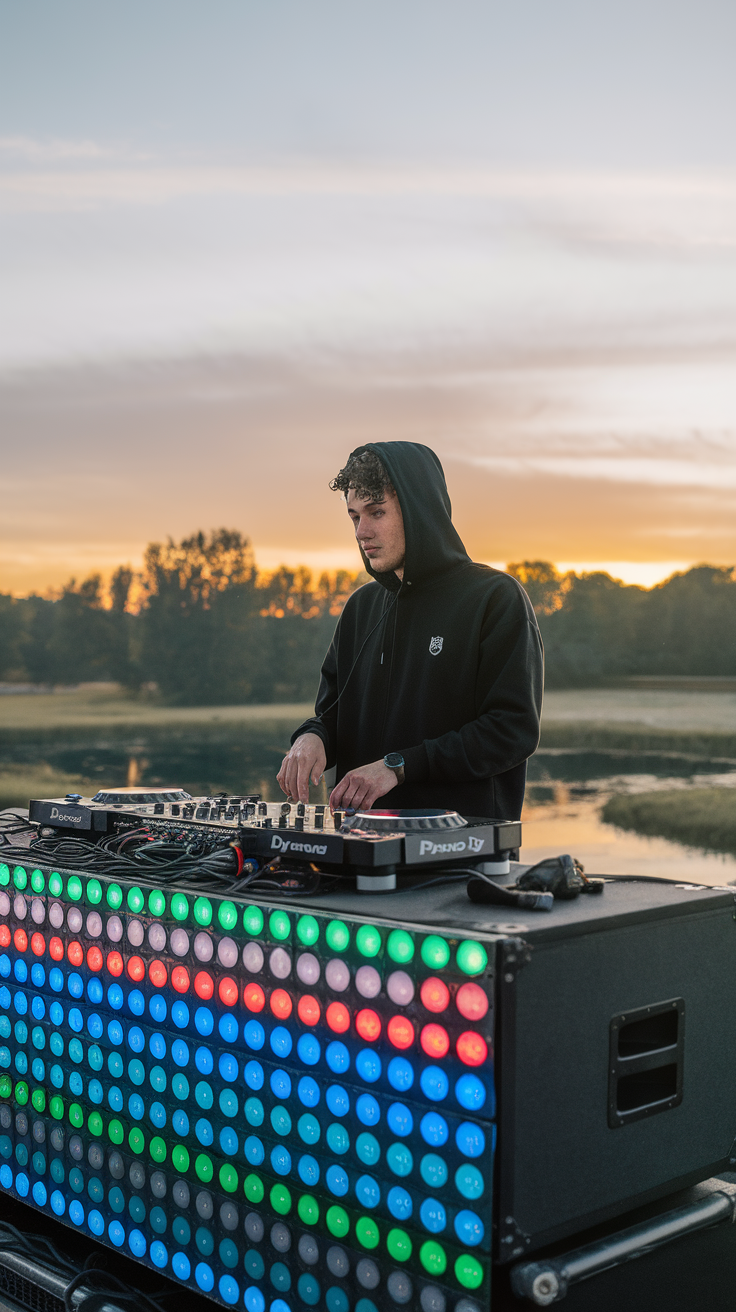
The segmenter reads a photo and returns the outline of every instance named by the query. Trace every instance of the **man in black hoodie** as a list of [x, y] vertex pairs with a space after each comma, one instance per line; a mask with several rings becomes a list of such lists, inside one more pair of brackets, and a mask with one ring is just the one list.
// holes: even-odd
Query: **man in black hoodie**
[[367, 572], [375, 579], [348, 598], [323, 665], [314, 715], [296, 730], [277, 779], [288, 796], [307, 801], [309, 780], [316, 784], [326, 767], [336, 766], [337, 783], [330, 797], [331, 807], [370, 808], [390, 792], [390, 808], [435, 807], [456, 810], [464, 815], [519, 819], [525, 790], [526, 761], [538, 745], [543, 676], [541, 639], [532, 606], [520, 585], [508, 575], [471, 561], [451, 521], [451, 508], [441, 464], [430, 448], [413, 442], [371, 443], [356, 450], [331, 486], [344, 492]]

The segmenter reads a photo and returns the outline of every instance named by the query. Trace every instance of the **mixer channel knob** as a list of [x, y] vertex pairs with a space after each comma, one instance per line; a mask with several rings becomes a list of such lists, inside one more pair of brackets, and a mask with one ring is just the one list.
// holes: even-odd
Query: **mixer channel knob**
[[259, 802], [257, 808], [257, 812], [259, 816], [267, 816], [268, 810], [268, 805], [264, 802]]
[[305, 813], [305, 804], [302, 802], [298, 802], [296, 809], [296, 813], [298, 817], [304, 817]]
[[316, 813], [314, 819], [314, 828], [317, 830], [322, 830], [324, 826], [324, 817], [323, 813]]
[[297, 831], [304, 831], [304, 820], [303, 816], [297, 816], [295, 819], [294, 826]]

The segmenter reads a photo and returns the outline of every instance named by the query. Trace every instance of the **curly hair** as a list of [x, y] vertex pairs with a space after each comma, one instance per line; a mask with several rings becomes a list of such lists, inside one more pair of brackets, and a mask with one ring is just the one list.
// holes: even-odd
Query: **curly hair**
[[329, 487], [334, 491], [338, 491], [347, 496], [347, 492], [352, 489], [361, 500], [383, 501], [387, 495], [395, 494], [395, 490], [384, 466], [380, 459], [375, 453], [365, 449], [361, 449], [351, 454], [346, 464], [331, 482]]

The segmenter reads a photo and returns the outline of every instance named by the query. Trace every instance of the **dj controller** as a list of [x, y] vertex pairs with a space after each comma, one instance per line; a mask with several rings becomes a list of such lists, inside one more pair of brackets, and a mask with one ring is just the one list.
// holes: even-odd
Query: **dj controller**
[[192, 797], [182, 789], [120, 789], [100, 791], [90, 798], [70, 793], [64, 798], [31, 800], [28, 818], [43, 830], [72, 832], [93, 841], [106, 835], [144, 828], [174, 844], [197, 837], [211, 849], [236, 842], [245, 857], [272, 860], [279, 856], [281, 864], [310, 864], [324, 870], [353, 876], [360, 890], [384, 891], [396, 887], [396, 875], [428, 866], [491, 866], [498, 873], [507, 868], [509, 854], [521, 844], [521, 823], [460, 816], [457, 812], [436, 810], [374, 810], [359, 812], [300, 802], [268, 803], [256, 795], [240, 796]]

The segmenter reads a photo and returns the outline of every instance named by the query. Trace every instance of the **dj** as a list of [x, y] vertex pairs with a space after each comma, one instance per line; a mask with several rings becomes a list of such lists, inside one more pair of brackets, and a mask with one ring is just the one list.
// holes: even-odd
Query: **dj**
[[326, 769], [335, 765], [337, 782], [330, 796], [330, 808], [445, 808], [467, 815], [519, 819], [524, 795], [527, 759], [537, 748], [543, 679], [543, 653], [534, 611], [522, 587], [507, 574], [471, 561], [451, 521], [451, 506], [440, 461], [428, 447], [410, 442], [370, 443], [356, 449], [330, 486], [343, 493], [366, 569], [374, 580], [354, 593], [345, 605], [322, 669], [314, 716], [297, 728], [277, 778], [287, 797], [307, 802], [309, 782], [317, 784]]

